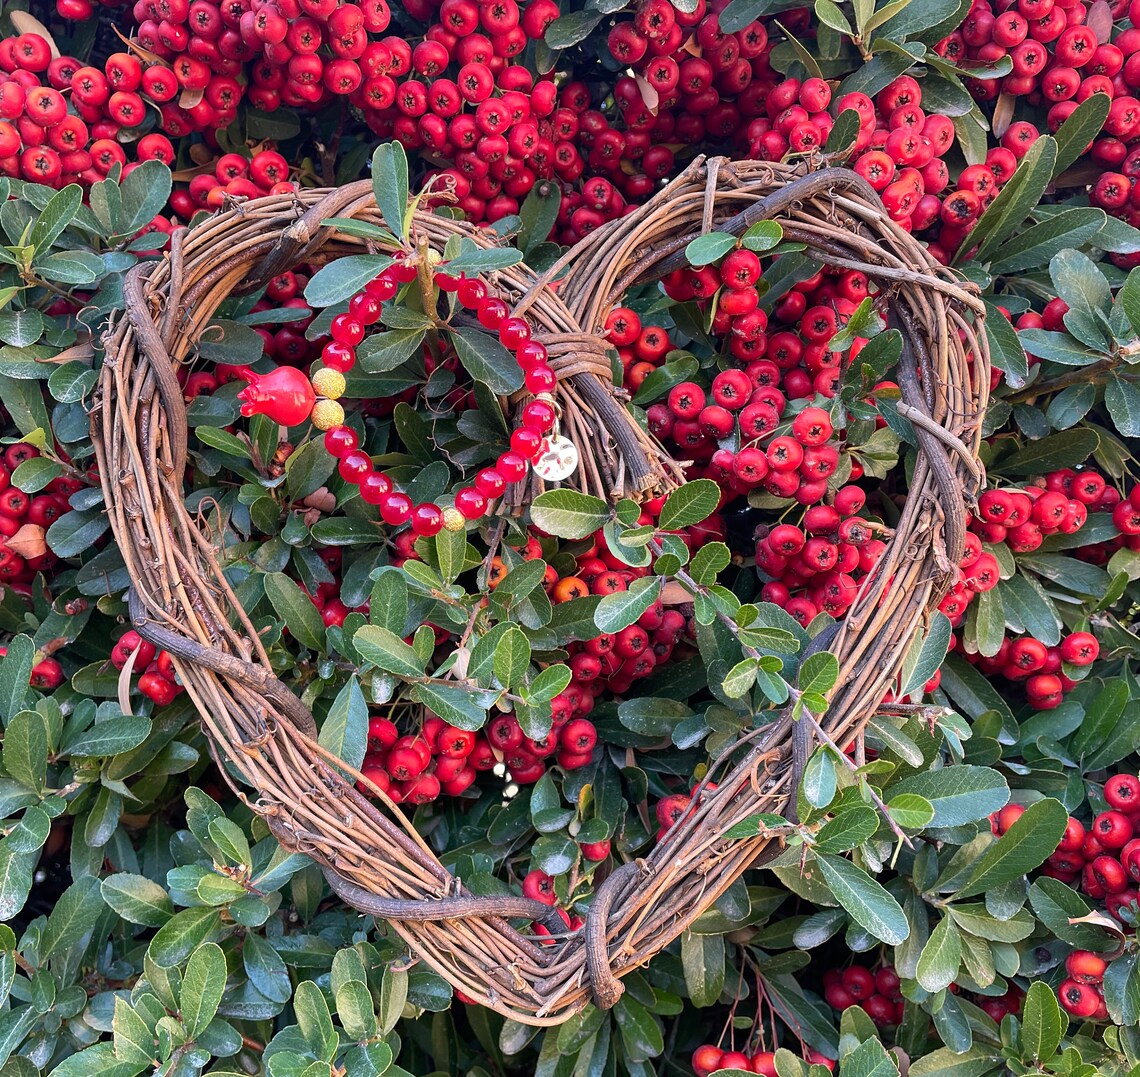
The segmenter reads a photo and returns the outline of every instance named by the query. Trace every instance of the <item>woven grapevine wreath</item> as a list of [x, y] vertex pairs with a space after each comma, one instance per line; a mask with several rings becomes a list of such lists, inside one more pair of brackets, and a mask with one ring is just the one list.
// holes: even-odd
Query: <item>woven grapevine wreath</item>
[[[93, 411], [93, 433], [111, 524], [130, 575], [129, 609], [136, 631], [171, 654], [224, 775], [237, 775], [256, 792], [249, 800], [284, 847], [308, 854], [321, 866], [333, 890], [352, 907], [388, 920], [414, 953], [469, 997], [523, 1024], [558, 1025], [590, 1003], [610, 1008], [622, 994], [621, 979], [676, 938], [765, 852], [781, 846], [774, 834], [729, 839], [729, 828], [760, 813], [780, 813], [794, 794], [790, 772], [792, 720], [785, 712], [716, 760], [691, 812], [643, 858], [614, 870], [597, 888], [583, 928], [568, 934], [549, 908], [521, 897], [476, 897], [450, 876], [398, 808], [381, 809], [353, 786], [357, 773], [318, 745], [312, 713], [275, 677], [259, 637], [223, 574], [211, 539], [183, 505], [188, 423], [176, 374], [222, 302], [304, 262], [313, 265], [362, 250], [362, 241], [320, 223], [335, 216], [384, 223], [366, 183], [253, 200], [178, 234], [165, 258], [136, 267], [125, 281], [125, 306], [105, 334], [106, 358]], [[841, 671], [821, 728], [841, 747], [856, 738], [896, 679], [909, 648], [954, 579], [963, 550], [967, 509], [984, 479], [977, 458], [990, 379], [983, 305], [975, 290], [933, 260], [918, 241], [889, 219], [871, 188], [851, 171], [701, 158], [645, 205], [591, 234], [540, 277], [521, 264], [487, 276], [537, 328], [559, 370], [558, 400], [578, 445], [591, 447], [580, 470], [580, 488], [610, 498], [665, 490], [679, 481], [679, 469], [628, 415], [612, 384], [601, 326], [628, 289], [679, 268], [689, 241], [712, 230], [737, 234], [768, 218], [823, 263], [865, 272], [877, 285], [904, 343], [897, 376], [902, 398], [897, 410], [912, 423], [918, 451], [906, 504], [878, 568], [867, 577], [831, 645]], [[415, 225], [439, 249], [456, 233], [493, 247], [496, 236], [444, 217], [419, 213]], [[546, 917], [557, 937], [543, 945], [511, 924]], [[539, 487], [523, 482], [504, 510], [521, 511]]]

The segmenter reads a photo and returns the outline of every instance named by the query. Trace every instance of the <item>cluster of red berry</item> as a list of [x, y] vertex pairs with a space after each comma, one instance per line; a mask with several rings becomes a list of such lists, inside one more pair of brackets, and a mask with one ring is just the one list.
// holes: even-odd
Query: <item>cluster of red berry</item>
[[[656, 601], [632, 624], [615, 633], [601, 633], [588, 640], [570, 644], [568, 664], [573, 674], [575, 685], [588, 696], [591, 708], [594, 698], [606, 692], [622, 695], [629, 691], [634, 682], [644, 679], [671, 659], [680, 641], [692, 635], [689, 619], [679, 610]], [[550, 591], [553, 601], [562, 602], [589, 594], [604, 596], [627, 590], [632, 582], [649, 574], [649, 567], [632, 567], [611, 553], [603, 530], [591, 535], [590, 544], [577, 555], [574, 572], [557, 579]], [[684, 543], [695, 550], [704, 541], [724, 540], [723, 521], [714, 516], [697, 526], [677, 533]], [[639, 523], [653, 526], [660, 501], [646, 503]]]
[[900, 979], [893, 966], [886, 964], [874, 971], [861, 965], [853, 964], [842, 970], [830, 968], [823, 973], [824, 1000], [834, 1009], [841, 1012], [854, 1005], [862, 1007], [878, 1027], [894, 1027], [902, 1022], [904, 1002], [900, 989]]
[[[532, 784], [546, 772], [546, 760], [555, 755], [558, 765], [567, 771], [589, 764], [597, 737], [593, 724], [584, 719], [571, 719], [569, 703], [560, 697], [554, 703], [555, 718], [550, 734], [537, 741], [525, 735], [513, 713], [500, 715], [490, 721], [485, 730], [476, 733], [455, 728], [429, 712], [417, 732], [402, 735], [392, 720], [376, 716], [369, 720], [368, 747], [360, 772], [395, 803], [426, 804], [442, 795], [459, 796], [471, 786], [480, 772], [489, 771], [503, 763], [515, 783]], [[367, 784], [361, 790], [370, 795], [374, 792]]]
[[139, 674], [137, 685], [139, 691], [150, 699], [158, 706], [168, 706], [186, 689], [179, 683], [173, 665], [171, 655], [165, 650], [158, 651], [154, 645], [143, 638], [134, 630], [129, 630], [118, 639], [111, 652], [111, 664], [120, 671], [131, 661], [132, 674]]
[[[692, 1056], [691, 1063], [697, 1077], [707, 1077], [717, 1070], [730, 1069], [753, 1073], [767, 1077], [777, 1077], [775, 1053], [771, 1051], [759, 1050], [752, 1053], [734, 1050], [724, 1050], [714, 1044], [703, 1044], [696, 1048]], [[836, 1062], [816, 1050], [807, 1050], [803, 1060], [810, 1065], [822, 1065], [834, 1072]]]
[[[1140, 102], [1135, 94], [1140, 84], [1140, 4], [1133, 0], [1112, 0], [1111, 12], [1089, 17], [1095, 6], [1074, 0], [1002, 0], [998, 3], [974, 0], [963, 24], [935, 47], [946, 60], [995, 64], [1008, 56], [1013, 71], [1001, 79], [967, 81], [973, 95], [981, 101], [993, 101], [999, 94], [1026, 99], [1031, 106], [1047, 109], [1047, 127], [1055, 132], [1080, 104], [1096, 93], [1104, 94], [1112, 101], [1100, 135], [1091, 146], [1090, 157], [1104, 170], [1089, 192], [1093, 203], [1138, 225], [1140, 220], [1134, 185], [1140, 165], [1140, 151], [1133, 145], [1140, 136]], [[1003, 134], [1003, 144], [1029, 145], [1039, 133], [1034, 125], [1019, 121]], [[1113, 25], [1127, 13], [1131, 26]]]
[[[71, 511], [70, 497], [88, 484], [74, 472], [55, 476], [39, 493], [29, 494], [11, 484], [12, 474], [21, 463], [40, 456], [40, 450], [30, 443], [18, 442], [5, 447], [0, 457], [0, 582], [20, 593], [30, 594], [30, 584], [36, 573], [50, 570], [58, 561], [53, 553], [42, 546], [42, 535], [53, 523]], [[27, 524], [39, 529], [37, 538], [30, 542], [22, 541], [21, 531]]]
[[[1140, 837], [1133, 836], [1140, 833], [1140, 780], [1134, 774], [1122, 773], [1109, 778], [1104, 784], [1104, 798], [1108, 808], [1095, 816], [1088, 829], [1076, 817], [1070, 819], [1062, 840], [1043, 868], [1043, 873], [1070, 884], [1078, 884], [1092, 899], [1104, 902], [1106, 910], [1119, 920], [1134, 926], [1137, 915], [1136, 903], [1140, 898]], [[1021, 815], [1020, 805], [1007, 805], [993, 822], [996, 834], [1003, 832]]]
[[[860, 121], [854, 144], [852, 167], [878, 192], [891, 218], [909, 230], [929, 234], [931, 254], [948, 262], [988, 203], [995, 197], [1028, 147], [1015, 142], [991, 149], [984, 164], [968, 165], [953, 185], [944, 159], [954, 144], [955, 134], [952, 118], [938, 112], [923, 112], [921, 87], [913, 77], [903, 74], [877, 93], [874, 99], [861, 92], [849, 92], [836, 102], [836, 112], [855, 111]], [[762, 159], [779, 160], [790, 150], [820, 145], [826, 136], [830, 88], [822, 79], [787, 79], [772, 88], [765, 97], [766, 115], [750, 122], [748, 130], [750, 154]]]

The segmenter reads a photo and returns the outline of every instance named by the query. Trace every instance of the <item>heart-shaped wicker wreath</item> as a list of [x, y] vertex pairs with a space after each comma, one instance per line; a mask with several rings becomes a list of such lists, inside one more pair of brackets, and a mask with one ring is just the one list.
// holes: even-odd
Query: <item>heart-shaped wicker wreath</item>
[[[221, 302], [301, 263], [322, 264], [366, 245], [321, 223], [335, 216], [384, 223], [366, 183], [248, 201], [173, 237], [170, 253], [127, 274], [124, 311], [111, 321], [92, 427], [110, 520], [132, 581], [129, 612], [138, 633], [171, 653], [223, 773], [239, 775], [256, 793], [249, 801], [285, 847], [307, 853], [321, 866], [334, 891], [353, 907], [390, 921], [412, 951], [466, 995], [514, 1020], [533, 1025], [558, 1025], [590, 1003], [611, 1007], [623, 991], [620, 979], [674, 940], [766, 851], [779, 850], [779, 837], [725, 838], [732, 825], [761, 812], [780, 813], [792, 794], [789, 762], [792, 722], [785, 712], [713, 763], [717, 785], [697, 794], [697, 807], [645, 856], [612, 872], [597, 888], [584, 927], [544, 943], [511, 925], [552, 911], [524, 898], [476, 898], [448, 873], [398, 809], [382, 810], [342, 775], [355, 773], [318, 745], [312, 714], [274, 674], [257, 634], [218, 564], [219, 551], [182, 502], [188, 426], [175, 368], [188, 359]], [[522, 264], [487, 276], [537, 328], [558, 369], [564, 430], [587, 451], [575, 483], [607, 498], [665, 490], [679, 482], [679, 468], [630, 416], [612, 382], [601, 326], [628, 289], [682, 266], [687, 243], [712, 229], [739, 234], [760, 220], [773, 219], [824, 264], [863, 271], [880, 289], [905, 342], [899, 369], [900, 413], [912, 422], [919, 450], [905, 507], [879, 566], [864, 582], [831, 647], [841, 671], [822, 726], [840, 746], [856, 738], [896, 679], [908, 649], [955, 578], [965, 536], [966, 508], [984, 479], [977, 458], [990, 378], [983, 305], [974, 289], [933, 260], [918, 241], [889, 219], [873, 190], [851, 171], [698, 158], [679, 178], [636, 211], [595, 231], [540, 277]], [[414, 227], [438, 250], [455, 234], [494, 247], [495, 235], [447, 218], [418, 213]], [[520, 511], [540, 487], [534, 478], [509, 492], [504, 509]]]

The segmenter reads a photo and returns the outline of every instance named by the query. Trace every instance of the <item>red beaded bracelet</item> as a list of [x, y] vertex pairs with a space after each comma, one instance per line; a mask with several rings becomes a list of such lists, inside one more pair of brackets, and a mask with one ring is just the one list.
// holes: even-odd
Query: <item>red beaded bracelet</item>
[[396, 527], [408, 523], [417, 535], [433, 536], [446, 526], [457, 530], [486, 514], [489, 501], [502, 495], [507, 485], [524, 479], [528, 467], [546, 453], [557, 416], [550, 396], [558, 382], [544, 346], [531, 338], [531, 328], [523, 318], [511, 317], [506, 301], [491, 295], [486, 284], [478, 279], [436, 271], [433, 282], [443, 292], [454, 292], [461, 307], [474, 311], [480, 325], [496, 333], [501, 344], [514, 355], [524, 373], [525, 389], [536, 397], [522, 408], [522, 425], [510, 435], [510, 449], [499, 456], [495, 465], [478, 471], [471, 486], [461, 488], [454, 496], [454, 510], [445, 511], [432, 502], [416, 505], [383, 474], [375, 470], [370, 456], [359, 448], [357, 433], [344, 423], [344, 410], [337, 401], [345, 389], [344, 375], [356, 365], [356, 348], [364, 341], [368, 328], [380, 322], [383, 301], [394, 298], [401, 286], [415, 280], [419, 271], [415, 265], [402, 260], [388, 267], [349, 300], [348, 311], [334, 316], [330, 326], [331, 340], [322, 348], [323, 367], [313, 373], [311, 380], [285, 366], [267, 375], [258, 375], [243, 367], [237, 372], [251, 383], [239, 394], [243, 415], [264, 414], [289, 426], [309, 419], [324, 432], [324, 446], [337, 459], [339, 476], [360, 488], [362, 499], [378, 508], [384, 522]]

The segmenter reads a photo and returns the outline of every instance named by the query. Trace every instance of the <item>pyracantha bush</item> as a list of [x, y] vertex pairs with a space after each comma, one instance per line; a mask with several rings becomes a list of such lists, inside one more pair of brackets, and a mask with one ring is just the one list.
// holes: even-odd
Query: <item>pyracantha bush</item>
[[[758, 1073], [783, 1077], [1137, 1073], [1140, 1066], [1140, 683], [1140, 495], [1134, 454], [1140, 435], [1140, 10], [1135, 2], [1011, 0], [637, 2], [300, 0], [59, 0], [0, 15], [0, 955], [0, 1065], [6, 1077], [228, 1073], [284, 1075]], [[360, 236], [388, 258], [366, 275], [354, 259], [296, 267], [224, 305], [178, 371], [189, 418], [187, 507], [201, 519], [276, 671], [317, 715], [321, 744], [358, 770], [363, 793], [411, 815], [426, 844], [476, 893], [515, 892], [557, 908], [568, 932], [579, 929], [598, 883], [690, 815], [711, 759], [799, 699], [822, 711], [837, 666], [796, 656], [852, 604], [899, 521], [916, 455], [915, 429], [895, 407], [902, 340], [864, 273], [815, 261], [772, 224], [700, 237], [661, 284], [634, 287], [602, 326], [618, 387], [636, 417], [683, 465], [687, 483], [670, 495], [608, 504], [565, 489], [544, 493], [519, 517], [496, 515], [497, 498], [541, 459], [558, 424], [550, 356], [495, 292], [494, 272], [523, 260], [541, 272], [577, 239], [640, 206], [699, 154], [848, 164], [880, 194], [886, 214], [979, 289], [994, 366], [981, 461], [986, 471], [953, 587], [926, 624], [863, 738], [813, 752], [780, 857], [741, 879], [674, 945], [629, 977], [619, 1005], [540, 1032], [476, 1007], [411, 955], [391, 928], [337, 901], [311, 860], [283, 851], [210, 754], [171, 658], [130, 626], [124, 560], [111, 538], [90, 432], [103, 328], [133, 264], [165, 256], [173, 229], [252, 199], [371, 176], [379, 206], [416, 207], [494, 227], [503, 244], [488, 254], [456, 242], [429, 263], [402, 219]], [[518, 391], [528, 402], [507, 412], [498, 394]]]

